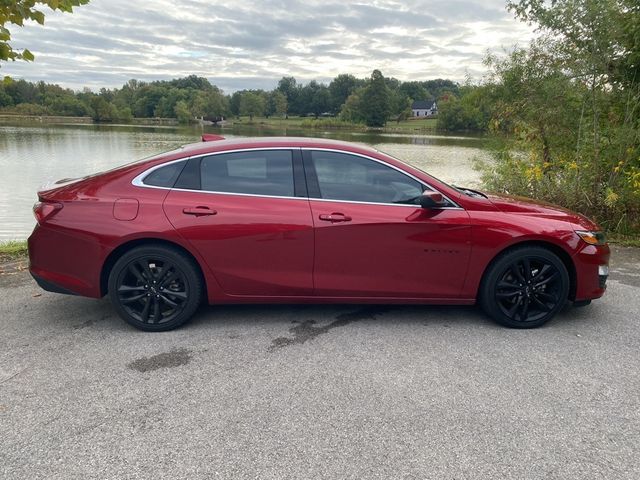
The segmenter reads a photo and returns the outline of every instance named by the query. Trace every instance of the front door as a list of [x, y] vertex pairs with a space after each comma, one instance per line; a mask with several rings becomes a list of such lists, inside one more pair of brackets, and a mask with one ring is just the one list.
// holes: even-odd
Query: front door
[[425, 209], [417, 205], [421, 193], [427, 187], [413, 178], [385, 164], [369, 158], [343, 153], [316, 150], [305, 153], [305, 164], [311, 196], [311, 207], [315, 229], [315, 246], [314, 280], [316, 296], [414, 298], [455, 298], [460, 294], [470, 255], [470, 223], [468, 213], [453, 204], [448, 208]]
[[165, 199], [164, 211], [178, 232], [193, 245], [205, 259], [225, 293], [233, 295], [268, 296], [311, 295], [313, 288], [312, 279], [313, 257], [313, 230], [309, 202], [304, 191], [294, 181], [294, 170], [302, 169], [299, 151], [285, 150], [253, 150], [249, 151], [216, 154], [191, 160], [181, 175], [187, 175], [188, 186], [180, 178], [173, 189]]

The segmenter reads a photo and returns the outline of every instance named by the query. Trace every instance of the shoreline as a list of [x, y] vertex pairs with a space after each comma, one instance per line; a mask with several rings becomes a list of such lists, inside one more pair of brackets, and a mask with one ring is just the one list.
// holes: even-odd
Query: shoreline
[[389, 121], [385, 127], [368, 127], [362, 124], [344, 122], [334, 117], [327, 118], [299, 117], [280, 118], [276, 117], [257, 117], [250, 121], [247, 117], [238, 117], [231, 120], [226, 120], [223, 125], [209, 124], [199, 124], [195, 122], [187, 124], [180, 124], [177, 119], [157, 117], [149, 118], [135, 118], [128, 122], [96, 122], [90, 117], [59, 116], [53, 115], [29, 115], [5, 113], [0, 113], [0, 125], [40, 124], [45, 125], [85, 125], [108, 126], [158, 127], [181, 128], [204, 127], [223, 130], [233, 128], [286, 128], [312, 131], [328, 131], [362, 133], [396, 133], [419, 134], [433, 133], [446, 134], [480, 134], [480, 132], [443, 132], [437, 128], [437, 117], [407, 119], [399, 122]]

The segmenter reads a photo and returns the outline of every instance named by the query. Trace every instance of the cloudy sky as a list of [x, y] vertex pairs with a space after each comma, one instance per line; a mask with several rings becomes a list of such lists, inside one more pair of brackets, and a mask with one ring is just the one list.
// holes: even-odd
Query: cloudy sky
[[29, 48], [36, 56], [36, 62], [3, 63], [0, 75], [51, 82], [77, 89], [87, 86], [93, 89], [119, 86], [131, 78], [147, 80], [167, 79], [194, 74], [206, 77], [228, 93], [245, 88], [273, 88], [282, 76], [292, 75], [304, 83], [312, 79], [327, 81], [340, 73], [351, 73], [360, 77], [368, 76], [374, 68], [404, 81], [446, 78], [461, 81], [467, 72], [477, 80], [484, 71], [482, 59], [487, 50], [497, 51], [526, 43], [531, 36], [530, 28], [514, 19], [505, 9], [505, 0], [372, 0], [368, 1], [328, 0], [281, 0], [220, 2], [203, 0], [92, 0], [89, 4], [76, 9], [73, 14], [47, 14], [45, 27], [29, 22], [24, 28], [12, 27], [13, 48]]

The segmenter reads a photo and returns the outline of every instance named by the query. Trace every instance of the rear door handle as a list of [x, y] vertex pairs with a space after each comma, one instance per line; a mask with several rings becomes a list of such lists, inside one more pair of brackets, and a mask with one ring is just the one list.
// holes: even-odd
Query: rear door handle
[[187, 215], [201, 216], [205, 216], [216, 215], [217, 211], [205, 206], [199, 206], [195, 207], [183, 208], [183, 213]]
[[323, 221], [328, 221], [333, 223], [342, 222], [349, 222], [353, 219], [352, 218], [343, 214], [338, 212], [333, 212], [335, 213], [327, 214], [321, 214], [319, 215], [319, 219]]

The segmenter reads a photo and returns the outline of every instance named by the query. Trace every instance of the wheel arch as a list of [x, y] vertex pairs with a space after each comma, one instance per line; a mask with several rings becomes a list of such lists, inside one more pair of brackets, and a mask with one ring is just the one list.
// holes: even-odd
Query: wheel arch
[[178, 243], [163, 239], [155, 238], [138, 238], [126, 242], [118, 246], [113, 250], [109, 254], [105, 260], [102, 267], [100, 277], [100, 290], [102, 297], [108, 293], [108, 284], [109, 276], [113, 267], [119, 258], [127, 252], [137, 247], [147, 245], [147, 246], [158, 245], [171, 248], [178, 251], [188, 257], [196, 267], [201, 279], [203, 287], [203, 291], [207, 293], [207, 280], [199, 261], [193, 253]]
[[569, 290], [568, 299], [573, 301], [575, 297], [577, 285], [577, 275], [575, 265], [571, 256], [565, 249], [556, 244], [542, 240], [525, 240], [507, 246], [497, 253], [485, 267], [480, 280], [476, 294], [478, 299], [485, 279], [488, 272], [492, 266], [500, 257], [513, 250], [525, 247], [537, 247], [546, 249], [555, 254], [564, 264], [569, 276]]

